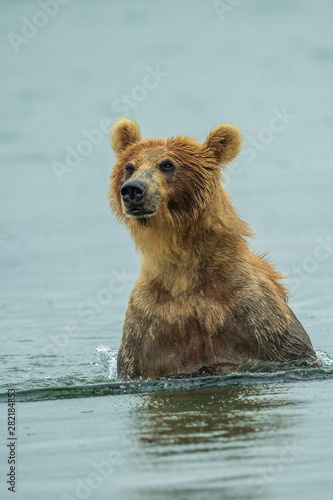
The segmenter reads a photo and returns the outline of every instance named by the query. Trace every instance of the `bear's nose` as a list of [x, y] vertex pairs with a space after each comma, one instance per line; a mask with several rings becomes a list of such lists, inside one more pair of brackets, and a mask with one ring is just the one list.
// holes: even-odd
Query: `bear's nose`
[[124, 183], [120, 191], [122, 198], [125, 203], [137, 203], [142, 200], [146, 192], [146, 188], [142, 182], [135, 180], [129, 180]]

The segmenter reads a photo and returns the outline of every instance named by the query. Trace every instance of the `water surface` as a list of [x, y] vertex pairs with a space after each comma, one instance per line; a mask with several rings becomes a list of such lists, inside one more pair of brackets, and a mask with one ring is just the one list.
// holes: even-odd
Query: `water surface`
[[[231, 7], [220, 17], [212, 2], [194, 0], [181, 2], [73, 0], [64, 5], [14, 51], [8, 33], [22, 34], [26, 21], [37, 20], [41, 2], [1, 0], [1, 124], [0, 317], [1, 323], [0, 438], [1, 498], [6, 497], [7, 449], [6, 392], [9, 386], [16, 388], [18, 425], [17, 500], [85, 498], [100, 499], [249, 499], [330, 500], [332, 496], [333, 415], [331, 361], [333, 354], [332, 334], [333, 174], [331, 143], [333, 123], [332, 2], [303, 0], [224, 2]], [[292, 292], [290, 304], [308, 332], [324, 363], [323, 369], [281, 371], [190, 380], [116, 384], [114, 363], [130, 290], [139, 271], [139, 261], [127, 232], [115, 222], [109, 211], [107, 196], [109, 171], [114, 160], [105, 132], [95, 134], [103, 120], [115, 121], [125, 111], [123, 99], [132, 95], [129, 114], [140, 123], [144, 137], [189, 134], [203, 141], [211, 128], [221, 121], [237, 123], [242, 129], [246, 146], [226, 176], [227, 186], [243, 218], [253, 226], [258, 239], [252, 245], [260, 251], [269, 250], [273, 261], [289, 277], [288, 284]], [[156, 86], [144, 95], [139, 89], [150, 70], [163, 72]], [[84, 154], [66, 160], [68, 153], [80, 150], [87, 135], [95, 141]], [[283, 113], [280, 131], [272, 133], [271, 120]], [[58, 164], [68, 166], [59, 178]]]

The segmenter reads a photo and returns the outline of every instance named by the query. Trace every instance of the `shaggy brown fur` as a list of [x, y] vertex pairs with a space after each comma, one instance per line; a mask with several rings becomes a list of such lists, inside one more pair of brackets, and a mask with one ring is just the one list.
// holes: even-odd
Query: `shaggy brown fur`
[[[287, 291], [280, 282], [282, 276], [264, 258], [250, 251], [245, 238], [253, 235], [250, 228], [235, 212], [229, 196], [221, 184], [221, 169], [237, 155], [241, 146], [241, 134], [237, 126], [222, 124], [212, 129], [204, 144], [186, 136], [177, 136], [166, 140], [156, 139], [142, 140], [138, 124], [134, 120], [120, 119], [111, 130], [111, 141], [118, 160], [112, 170], [110, 191], [111, 207], [119, 221], [126, 224], [142, 257], [141, 272], [130, 296], [118, 358], [118, 375], [120, 379], [154, 378], [202, 373], [225, 373], [248, 359], [278, 361], [316, 359], [309, 337], [287, 304]], [[120, 193], [125, 181], [137, 181], [147, 191], [139, 202], [129, 203]]]

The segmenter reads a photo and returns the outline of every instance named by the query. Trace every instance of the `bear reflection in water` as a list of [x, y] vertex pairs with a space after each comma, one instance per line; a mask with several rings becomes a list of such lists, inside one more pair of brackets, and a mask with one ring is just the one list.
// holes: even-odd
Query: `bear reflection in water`
[[250, 251], [246, 239], [252, 236], [252, 231], [233, 208], [230, 197], [221, 183], [222, 172], [228, 162], [235, 158], [241, 148], [241, 134], [239, 128], [230, 124], [221, 124], [211, 130], [205, 142], [201, 143], [187, 136], [178, 136], [167, 139], [142, 139], [140, 128], [134, 120], [122, 118], [112, 128], [111, 139], [117, 162], [112, 169], [110, 192], [111, 209], [119, 220], [127, 226], [141, 256], [141, 272], [130, 295], [118, 358], [118, 376], [120, 380], [156, 378], [200, 373], [221, 374], [232, 371], [238, 365], [248, 360], [281, 361], [314, 361], [316, 357], [309, 338], [302, 326], [287, 304], [288, 294], [281, 282], [282, 275], [262, 256]]

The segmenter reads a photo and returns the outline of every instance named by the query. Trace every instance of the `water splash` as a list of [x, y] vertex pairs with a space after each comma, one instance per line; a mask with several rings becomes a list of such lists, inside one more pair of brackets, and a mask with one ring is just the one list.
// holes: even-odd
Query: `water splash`
[[113, 381], [117, 381], [117, 360], [118, 350], [104, 345], [101, 345], [96, 348], [98, 362], [103, 365], [103, 366], [108, 373], [108, 379]]
[[[324, 351], [316, 351], [321, 366], [297, 367], [290, 368], [285, 365], [279, 367], [273, 362], [273, 368], [266, 363], [256, 367], [257, 371], [248, 371], [249, 366], [243, 366], [243, 370], [226, 375], [190, 377], [173, 377], [166, 379], [139, 381], [116, 382], [116, 363], [118, 350], [102, 345], [96, 348], [98, 361], [105, 369], [109, 382], [86, 383], [82, 384], [83, 380], [71, 379], [71, 384], [66, 379], [66, 384], [50, 387], [45, 386], [41, 388], [36, 387], [25, 390], [16, 391], [17, 401], [25, 402], [60, 399], [82, 398], [111, 395], [142, 394], [158, 392], [186, 390], [199, 390], [208, 388], [235, 385], [249, 385], [265, 383], [292, 383], [316, 380], [333, 380], [333, 358]], [[0, 393], [0, 403], [7, 403], [7, 392]]]
[[[288, 371], [297, 368], [297, 361], [289, 362], [277, 362], [254, 360], [250, 360], [241, 364], [235, 373], [241, 374], [250, 373], [255, 374], [272, 373]], [[117, 381], [117, 360], [118, 350], [105, 345], [101, 345], [96, 348], [98, 364], [101, 364], [107, 373], [107, 379], [111, 381]], [[323, 368], [329, 371], [333, 369], [333, 360], [326, 352], [318, 350], [316, 352], [317, 358]], [[300, 368], [304, 366], [304, 360], [300, 360]], [[308, 367], [309, 368], [313, 367], [313, 362], [310, 360]]]
[[318, 350], [316, 353], [318, 360], [322, 363], [324, 368], [327, 370], [329, 370], [333, 369], [333, 360], [326, 352]]
[[[27, 402], [47, 400], [82, 398], [104, 396], [109, 395], [144, 394], [162, 392], [170, 392], [182, 390], [200, 390], [213, 387], [217, 388], [225, 386], [248, 385], [274, 383], [289, 383], [304, 382], [314, 380], [325, 380], [329, 379], [333, 380], [333, 369], [311, 368], [313, 369], [296, 369], [288, 372], [284, 371], [268, 373], [237, 373], [220, 376], [212, 376], [188, 378], [174, 378], [142, 381], [112, 382], [89, 385], [72, 386], [25, 390], [16, 392], [16, 400], [22, 402]], [[7, 393], [0, 394], [0, 403], [7, 403]]]

